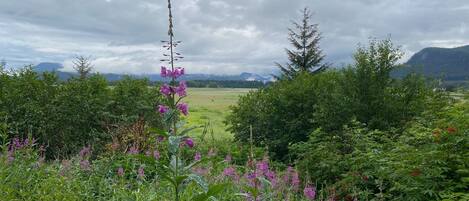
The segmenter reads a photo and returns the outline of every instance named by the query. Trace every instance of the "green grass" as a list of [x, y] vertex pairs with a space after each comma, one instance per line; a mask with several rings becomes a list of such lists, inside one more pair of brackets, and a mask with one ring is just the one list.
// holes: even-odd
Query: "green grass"
[[[185, 101], [189, 104], [190, 110], [190, 114], [186, 120], [189, 126], [194, 126], [203, 125], [209, 121], [214, 131], [214, 136], [218, 139], [222, 138], [226, 139], [226, 138], [230, 139], [233, 135], [226, 131], [226, 127], [223, 122], [225, 118], [230, 112], [229, 107], [231, 105], [235, 105], [240, 95], [243, 95], [254, 89], [221, 88], [190, 88], [188, 91], [188, 95]], [[202, 129], [197, 129], [193, 134], [198, 135], [202, 134]]]

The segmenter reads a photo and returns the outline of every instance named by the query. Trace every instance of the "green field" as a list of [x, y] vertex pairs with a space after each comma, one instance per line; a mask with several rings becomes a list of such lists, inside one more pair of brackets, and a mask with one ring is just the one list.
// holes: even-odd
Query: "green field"
[[[185, 101], [190, 105], [190, 113], [186, 121], [191, 126], [203, 125], [209, 121], [213, 129], [214, 136], [217, 138], [232, 138], [232, 134], [226, 131], [226, 127], [223, 122], [225, 118], [229, 113], [229, 105], [235, 105], [240, 95], [243, 95], [254, 89], [223, 88], [190, 88], [188, 91], [188, 95]], [[195, 130], [195, 135], [198, 135], [202, 133], [202, 129]]]

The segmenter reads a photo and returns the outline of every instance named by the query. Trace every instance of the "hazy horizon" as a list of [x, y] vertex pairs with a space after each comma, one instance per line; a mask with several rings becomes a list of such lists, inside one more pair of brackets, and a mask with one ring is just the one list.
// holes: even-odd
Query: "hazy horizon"
[[[321, 47], [326, 55], [326, 60], [337, 66], [351, 61], [353, 53], [359, 43], [366, 44], [370, 37], [381, 39], [390, 37], [396, 45], [400, 45], [406, 54], [402, 61], [407, 59], [414, 53], [426, 47], [455, 47], [469, 44], [469, 25], [466, 21], [469, 17], [469, 2], [461, 0], [444, 1], [428, 0], [407, 1], [403, 0], [393, 1], [389, 0], [381, 1], [359, 0], [346, 2], [337, 0], [321, 1], [244, 0], [237, 1], [219, 0], [180, 0], [175, 2], [174, 14], [176, 38], [184, 42], [179, 50], [187, 57], [178, 64], [187, 68], [188, 73], [195, 74], [199, 73], [232, 75], [247, 72], [263, 74], [270, 74], [276, 71], [275, 62], [286, 62], [285, 48], [290, 48], [287, 38], [287, 28], [291, 26], [290, 21], [300, 19], [299, 9], [307, 6], [315, 13], [311, 21], [318, 24], [323, 37]], [[67, 71], [71, 70], [71, 62], [76, 55], [92, 56], [96, 72], [107, 73], [151, 74], [159, 72], [161, 54], [160, 41], [167, 39], [167, 9], [165, 0], [148, 1], [110, 0], [87, 0], [83, 1], [59, 0], [26, 0], [22, 1], [0, 1], [0, 58], [5, 60], [12, 66], [50, 62], [63, 63]]]

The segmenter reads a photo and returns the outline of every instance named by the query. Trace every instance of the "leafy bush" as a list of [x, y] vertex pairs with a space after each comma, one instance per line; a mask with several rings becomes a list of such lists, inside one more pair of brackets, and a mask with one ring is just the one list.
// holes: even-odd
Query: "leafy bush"
[[9, 139], [16, 137], [23, 138], [30, 135], [37, 139], [39, 143], [46, 145], [48, 158], [66, 157], [76, 152], [84, 146], [89, 145], [95, 145], [97, 153], [103, 151], [104, 145], [110, 142], [112, 137], [116, 136], [119, 129], [121, 136], [131, 133], [128, 128], [140, 121], [144, 121], [144, 125], [156, 126], [160, 125], [160, 117], [155, 114], [155, 104], [158, 100], [159, 94], [156, 89], [148, 88], [148, 80], [135, 80], [128, 78], [119, 81], [113, 89], [109, 87], [106, 80], [101, 75], [95, 75], [82, 79], [73, 79], [60, 83], [55, 74], [51, 73], [38, 74], [30, 68], [25, 68], [18, 71], [0, 73], [0, 113], [1, 121], [8, 125]]
[[318, 130], [312, 133], [308, 142], [298, 143], [290, 148], [298, 155], [297, 166], [310, 180], [326, 184], [329, 190], [333, 189], [339, 197], [345, 198], [349, 196], [363, 200], [371, 199], [402, 200], [435, 200], [447, 197], [460, 198], [467, 197], [467, 182], [469, 162], [467, 152], [467, 146], [469, 142], [468, 127], [469, 104], [465, 101], [452, 106], [444, 107], [412, 122], [402, 131], [385, 131], [371, 130], [356, 122], [352, 122], [350, 126], [346, 126], [341, 135], [334, 135]]

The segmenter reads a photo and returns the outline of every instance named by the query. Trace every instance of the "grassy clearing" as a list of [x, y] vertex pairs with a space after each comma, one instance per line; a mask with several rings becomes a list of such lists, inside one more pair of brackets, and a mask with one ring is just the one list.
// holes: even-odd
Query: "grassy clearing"
[[[232, 138], [232, 134], [226, 131], [226, 127], [223, 122], [225, 118], [229, 113], [229, 106], [235, 104], [240, 96], [248, 93], [251, 89], [225, 88], [190, 88], [188, 92], [188, 96], [185, 100], [190, 106], [190, 114], [186, 120], [190, 126], [204, 125], [206, 122], [210, 122], [213, 128], [214, 134], [217, 138]], [[202, 129], [198, 129], [195, 133], [197, 135], [201, 134]]]

